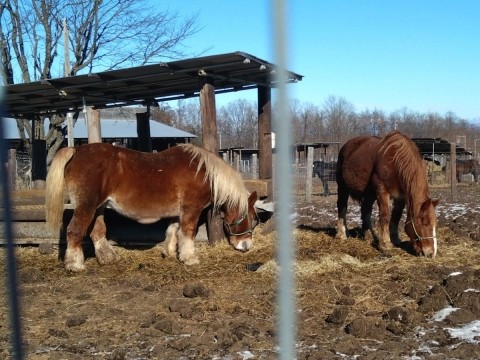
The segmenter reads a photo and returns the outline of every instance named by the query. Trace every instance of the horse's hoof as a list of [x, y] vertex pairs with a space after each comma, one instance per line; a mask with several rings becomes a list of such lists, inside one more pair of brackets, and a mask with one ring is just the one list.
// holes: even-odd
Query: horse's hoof
[[120, 256], [117, 253], [113, 248], [107, 249], [109, 248], [106, 248], [102, 249], [97, 249], [96, 252], [96, 256], [97, 260], [100, 265], [104, 265], [116, 262], [120, 260]]
[[84, 264], [69, 263], [65, 263], [65, 269], [68, 271], [73, 272], [77, 272], [84, 271], [86, 267], [85, 266]]
[[176, 257], [176, 250], [172, 249], [169, 248], [162, 244], [162, 245], [159, 246], [162, 258], [175, 257]]
[[199, 257], [194, 256], [187, 259], [180, 259], [185, 265], [190, 266], [194, 265], [198, 265], [200, 262], [198, 258]]
[[381, 250], [379, 256], [381, 258], [389, 258], [393, 257], [393, 255], [390, 251], [386, 250]]

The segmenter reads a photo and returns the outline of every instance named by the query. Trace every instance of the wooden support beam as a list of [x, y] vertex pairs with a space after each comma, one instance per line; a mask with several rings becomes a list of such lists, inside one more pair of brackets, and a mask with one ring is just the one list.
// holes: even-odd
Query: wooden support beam
[[272, 144], [271, 121], [271, 91], [270, 87], [260, 86], [258, 88], [258, 138], [259, 160], [259, 179], [272, 179]]
[[248, 191], [251, 193], [256, 190], [259, 198], [264, 198], [269, 196], [272, 192], [272, 180], [270, 179], [246, 179], [245, 178], [244, 183]]
[[[202, 126], [203, 146], [206, 149], [218, 155], [217, 129], [215, 91], [214, 82], [212, 78], [207, 76], [200, 76], [200, 102]], [[215, 214], [213, 210], [209, 210], [207, 216], [207, 230], [209, 242], [212, 245], [220, 242], [224, 238], [223, 225], [222, 220], [219, 214]]]
[[102, 141], [101, 129], [100, 118], [100, 109], [93, 109], [92, 107], [88, 107], [87, 110], [88, 137], [88, 143], [101, 143]]
[[137, 150], [144, 152], [152, 152], [152, 145], [149, 120], [150, 116], [149, 111], [142, 113], [136, 113], [137, 126], [137, 130], [139, 149]]
[[451, 190], [451, 194], [452, 198], [455, 198], [457, 190], [456, 161], [457, 156], [456, 155], [456, 145], [455, 143], [451, 143], [450, 164], [450, 176]]

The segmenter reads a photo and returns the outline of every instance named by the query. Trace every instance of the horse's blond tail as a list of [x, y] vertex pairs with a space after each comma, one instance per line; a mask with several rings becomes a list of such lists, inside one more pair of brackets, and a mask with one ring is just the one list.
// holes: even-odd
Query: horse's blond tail
[[57, 236], [59, 233], [63, 216], [64, 204], [64, 194], [65, 184], [64, 173], [65, 167], [72, 157], [75, 151], [75, 149], [71, 147], [59, 149], [52, 162], [46, 179], [46, 191], [45, 196], [46, 204], [45, 208], [46, 218], [46, 228], [53, 234]]

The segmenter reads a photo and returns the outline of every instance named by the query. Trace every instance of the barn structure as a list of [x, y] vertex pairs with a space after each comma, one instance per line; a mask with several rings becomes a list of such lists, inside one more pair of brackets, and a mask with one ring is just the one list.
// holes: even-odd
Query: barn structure
[[[247, 53], [238, 51], [236, 52], [162, 63], [138, 67], [73, 76], [5, 86], [5, 97], [6, 117], [32, 119], [57, 113], [79, 113], [86, 107], [97, 109], [134, 105], [144, 105], [148, 110], [144, 113], [137, 113], [137, 127], [139, 142], [143, 149], [150, 150], [149, 109], [160, 102], [195, 97], [200, 97], [203, 143], [204, 148], [217, 153], [218, 149], [215, 98], [216, 94], [253, 89], [257, 89], [258, 108], [259, 170], [259, 179], [269, 181], [272, 176], [271, 90], [278, 85], [275, 75], [277, 66]], [[303, 76], [290, 71], [284, 71], [286, 83], [294, 83], [302, 80]], [[34, 133], [32, 150], [35, 151], [37, 139]], [[34, 164], [31, 175], [35, 178], [35, 167], [45, 164]]]
[[[102, 139], [106, 142], [126, 147], [132, 149], [138, 149], [138, 135], [137, 133], [136, 120], [119, 119], [111, 119], [102, 122]], [[192, 134], [156, 121], [150, 120], [149, 124], [153, 151], [161, 151], [176, 144], [190, 142], [198, 136]], [[4, 138], [7, 142], [8, 149], [17, 149], [21, 146], [16, 121], [12, 118], [4, 118]], [[75, 146], [88, 143], [88, 127], [85, 119], [78, 119], [73, 129], [74, 141]]]
[[[302, 80], [303, 76], [287, 70], [280, 71], [276, 65], [244, 52], [236, 52], [168, 62], [125, 69], [108, 71], [5, 86], [5, 112], [7, 117], [31, 119], [33, 126], [36, 118], [58, 114], [74, 113], [78, 115], [88, 107], [96, 110], [114, 107], [137, 105], [145, 106], [148, 111], [136, 114], [138, 138], [140, 150], [151, 151], [151, 143], [149, 123], [150, 107], [164, 101], [199, 97], [202, 123], [203, 147], [218, 154], [217, 128], [215, 98], [217, 94], [247, 90], [257, 89], [258, 123], [258, 157], [259, 179], [247, 187], [251, 189], [260, 185], [268, 198], [273, 194], [271, 187], [272, 171], [272, 144], [271, 109], [272, 89], [278, 85], [277, 73], [283, 73], [285, 78], [279, 81], [283, 83], [295, 83]], [[32, 136], [32, 180], [36, 180], [37, 174], [46, 174], [44, 157], [40, 160], [34, 155], [38, 152], [45, 153], [45, 145], [34, 132]], [[222, 235], [221, 225], [209, 227], [210, 240], [215, 243]], [[96, 123], [101, 123], [97, 117]]]

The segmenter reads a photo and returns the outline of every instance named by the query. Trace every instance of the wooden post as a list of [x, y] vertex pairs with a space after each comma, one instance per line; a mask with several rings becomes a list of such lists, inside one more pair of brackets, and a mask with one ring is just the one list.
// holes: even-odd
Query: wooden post
[[251, 157], [252, 164], [251, 171], [252, 175], [252, 179], [258, 179], [258, 155], [256, 154], [252, 154], [252, 159]]
[[456, 167], [456, 145], [455, 143], [451, 143], [450, 164], [450, 173], [451, 191], [451, 195], [453, 199], [456, 195], [457, 186]]
[[240, 155], [237, 153], [235, 153], [234, 156], [234, 166], [237, 171], [240, 171]]
[[101, 143], [102, 141], [100, 122], [100, 110], [92, 109], [94, 108], [88, 106], [87, 111], [88, 143]]
[[9, 189], [12, 190], [16, 190], [16, 183], [17, 169], [16, 154], [16, 150], [14, 149], [9, 149], [8, 152], [7, 173], [9, 185]]
[[271, 89], [264, 86], [258, 86], [258, 139], [259, 161], [259, 179], [272, 179], [272, 144], [271, 121]]
[[306, 200], [307, 202], [311, 202], [312, 198], [312, 194], [313, 162], [314, 148], [312, 147], [308, 147], [307, 150], [307, 154], [306, 175]]
[[138, 150], [144, 152], [152, 152], [152, 146], [150, 128], [149, 118], [150, 116], [149, 111], [142, 113], [136, 113], [137, 126], [138, 144]]
[[[200, 76], [200, 83], [201, 87], [200, 92], [200, 102], [202, 126], [203, 147], [208, 150], [218, 155], [217, 130], [216, 112], [215, 93], [214, 82], [212, 78], [207, 76]], [[221, 218], [219, 214], [215, 214], [211, 208], [207, 215], [207, 233], [210, 246], [219, 243], [224, 237], [223, 227]]]

